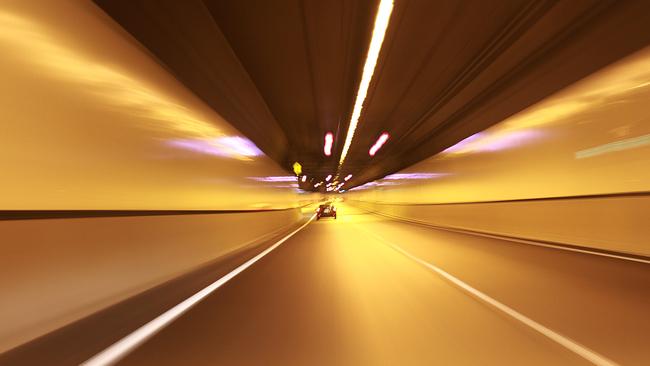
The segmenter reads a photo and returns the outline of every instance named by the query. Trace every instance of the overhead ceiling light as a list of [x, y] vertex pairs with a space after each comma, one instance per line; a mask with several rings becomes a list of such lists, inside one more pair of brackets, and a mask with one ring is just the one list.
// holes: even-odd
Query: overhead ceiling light
[[306, 174], [305, 176], [304, 174], [301, 179], [302, 182], [306, 182], [307, 178]]
[[332, 177], [331, 173], [330, 176], [329, 174], [326, 178], [326, 182], [327, 180], [329, 182]]
[[331, 132], [327, 132], [325, 136], [324, 149], [324, 153], [326, 156], [330, 156], [331, 154], [333, 142], [333, 135]]
[[393, 7], [393, 0], [381, 0], [375, 20], [371, 41], [363, 70], [362, 77], [357, 94], [352, 115], [339, 162], [339, 165], [342, 165], [346, 157], [352, 141], [358, 122], [374, 71], [389, 22], [390, 17]]
[[346, 181], [348, 181], [350, 178], [351, 180], [352, 174], [350, 174], [348, 175], [343, 179]]
[[388, 139], [390, 134], [386, 133], [382, 133], [373, 146], [370, 148], [369, 153], [370, 156], [374, 156], [379, 149], [383, 146]]

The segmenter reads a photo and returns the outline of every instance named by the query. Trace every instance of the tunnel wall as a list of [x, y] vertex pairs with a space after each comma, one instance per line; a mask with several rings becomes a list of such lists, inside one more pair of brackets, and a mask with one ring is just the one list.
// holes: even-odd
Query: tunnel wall
[[617, 251], [648, 256], [650, 228], [646, 223], [650, 210], [650, 119], [646, 108], [650, 100], [650, 50], [646, 49], [606, 68], [508, 119], [449, 148], [441, 153], [404, 170], [352, 190], [346, 194], [348, 200], [368, 209], [403, 219], [432, 225]]
[[167, 210], [200, 209], [213, 210], [274, 209], [300, 206], [304, 196], [297, 193], [297, 180], [261, 152], [256, 146], [189, 90], [125, 31], [92, 2], [76, 0], [48, 1], [7, 0], [0, 5], [0, 74], [0, 109], [2, 113], [0, 136], [2, 178], [0, 182], [0, 208], [7, 210]]
[[646, 224], [650, 205], [650, 197], [623, 196], [619, 197], [605, 197], [484, 203], [471, 203], [428, 205], [406, 205], [381, 203], [357, 202], [360, 207], [392, 217], [414, 222], [448, 228], [460, 229], [561, 244], [567, 244], [641, 255], [650, 256], [647, 240], [650, 230]]
[[[92, 2], [79, 0], [39, 1], [7, 0], [0, 5], [0, 109], [3, 115], [0, 124], [0, 249], [0, 295], [0, 352], [67, 324], [244, 247], [257, 244], [300, 223], [303, 216], [301, 209], [320, 197], [299, 191], [296, 177], [282, 169], [174, 77], [136, 41]], [[206, 210], [211, 214], [151, 215], [151, 211]], [[108, 217], [115, 211], [133, 211], [126, 217]], [[94, 211], [89, 217], [82, 217], [87, 210]]]
[[2, 275], [0, 279], [0, 291], [3, 299], [0, 303], [0, 352], [70, 323], [185, 273], [237, 251], [263, 242], [294, 227], [302, 216], [300, 208], [242, 213], [226, 213], [147, 216], [70, 218], [64, 219], [6, 220], [0, 222], [2, 237]]

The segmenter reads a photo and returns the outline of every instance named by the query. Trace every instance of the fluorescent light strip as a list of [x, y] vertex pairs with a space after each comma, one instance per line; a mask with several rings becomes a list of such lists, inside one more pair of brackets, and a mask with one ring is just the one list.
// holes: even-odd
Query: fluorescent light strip
[[327, 132], [325, 136], [324, 149], [324, 153], [326, 156], [330, 156], [331, 154], [332, 147], [333, 143], [333, 135], [331, 132]]
[[388, 139], [389, 138], [389, 134], [387, 133], [383, 133], [377, 140], [374, 145], [370, 148], [369, 153], [370, 156], [374, 156], [379, 149], [383, 146]]
[[393, 0], [381, 0], [375, 21], [372, 37], [364, 67], [350, 122], [345, 141], [339, 162], [339, 165], [342, 165], [346, 157], [352, 141], [358, 122], [374, 71], [389, 22], [391, 13], [393, 8]]

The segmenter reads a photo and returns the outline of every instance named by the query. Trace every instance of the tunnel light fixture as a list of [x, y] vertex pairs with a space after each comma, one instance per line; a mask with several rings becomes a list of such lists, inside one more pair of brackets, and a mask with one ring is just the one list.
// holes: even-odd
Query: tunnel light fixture
[[346, 157], [352, 141], [358, 122], [361, 112], [378, 59], [381, 48], [389, 22], [391, 13], [393, 8], [393, 0], [381, 0], [379, 6], [375, 20], [371, 41], [363, 70], [362, 77], [357, 94], [350, 122], [339, 162], [339, 165], [342, 165]]
[[325, 136], [324, 147], [324, 154], [327, 156], [331, 156], [333, 141], [333, 135], [331, 132], [327, 132]]
[[326, 181], [330, 182], [329, 181], [331, 180], [332, 176], [331, 174], [326, 177]]
[[298, 162], [294, 162], [293, 166], [293, 170], [296, 175], [300, 175], [302, 172], [302, 167], [300, 163]]
[[369, 150], [369, 154], [370, 156], [374, 156], [379, 149], [385, 144], [389, 137], [389, 133], [382, 133], [375, 143]]
[[346, 181], [347, 181], [352, 178], [352, 176], [354, 175], [350, 174], [348, 175], [343, 179]]
[[306, 182], [307, 178], [306, 174], [305, 176], [304, 174], [301, 179], [302, 182]]

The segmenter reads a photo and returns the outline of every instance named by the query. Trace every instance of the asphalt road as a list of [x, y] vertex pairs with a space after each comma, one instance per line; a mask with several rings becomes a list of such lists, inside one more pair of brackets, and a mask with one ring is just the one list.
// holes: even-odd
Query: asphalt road
[[120, 365], [582, 365], [597, 364], [650, 365], [650, 264], [629, 261], [437, 230], [393, 221], [340, 205], [337, 220], [325, 218], [309, 225], [205, 299], [121, 360]]

